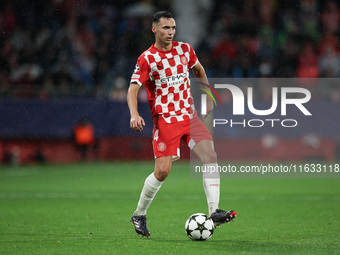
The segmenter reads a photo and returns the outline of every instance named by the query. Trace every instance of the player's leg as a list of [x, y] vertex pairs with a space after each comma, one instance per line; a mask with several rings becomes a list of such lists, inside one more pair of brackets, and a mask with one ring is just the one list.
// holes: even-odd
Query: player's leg
[[149, 236], [150, 234], [146, 224], [146, 214], [147, 210], [156, 194], [160, 188], [162, 184], [169, 174], [171, 169], [173, 159], [179, 157], [179, 147], [181, 134], [175, 131], [181, 130], [178, 126], [178, 124], [170, 125], [165, 124], [163, 125], [157, 125], [154, 129], [153, 142], [153, 146], [155, 157], [155, 167], [154, 172], [149, 175], [146, 179], [138, 202], [137, 208], [133, 215], [131, 219], [137, 233], [141, 234], [144, 236]]
[[203, 184], [207, 200], [209, 210], [209, 214], [211, 218], [214, 222], [216, 227], [224, 223], [232, 221], [236, 216], [236, 212], [231, 210], [227, 212], [219, 209], [220, 191], [220, 178], [217, 161], [216, 154], [214, 150], [214, 146], [212, 140], [205, 139], [197, 143], [193, 150], [200, 159], [206, 169], [210, 170], [203, 173]]
[[216, 226], [232, 220], [237, 216], [235, 211], [228, 211], [228, 212], [219, 209], [220, 191], [220, 177], [218, 169], [217, 159], [212, 138], [208, 129], [204, 125], [197, 116], [192, 119], [190, 126], [190, 141], [188, 144], [190, 148], [194, 151], [199, 158], [203, 164], [203, 168], [211, 170], [203, 172], [203, 184], [207, 200], [209, 210], [209, 214]]
[[156, 179], [160, 182], [162, 182], [166, 179], [170, 172], [172, 164], [173, 156], [163, 156], [165, 157], [156, 158], [155, 161], [155, 168], [154, 175]]
[[214, 150], [213, 141], [206, 139], [197, 143], [193, 150], [198, 157], [202, 161], [203, 167], [210, 170], [203, 173], [203, 184], [207, 200], [209, 211], [209, 216], [218, 209], [220, 197], [220, 178], [219, 173], [217, 170], [217, 161], [216, 154]]
[[166, 157], [156, 158], [155, 161], [155, 168], [154, 172], [149, 175], [146, 179], [141, 193], [137, 208], [135, 212], [135, 215], [146, 215], [147, 210], [156, 194], [160, 188], [162, 184], [168, 175], [170, 171], [172, 162], [172, 156], [164, 156]]
[[145, 181], [138, 203], [137, 208], [133, 215], [131, 219], [137, 233], [143, 236], [150, 236], [150, 233], [147, 227], [146, 220], [146, 214], [147, 210], [162, 184], [170, 172], [172, 160], [172, 156], [165, 156], [167, 157], [155, 158], [155, 171], [148, 176]]

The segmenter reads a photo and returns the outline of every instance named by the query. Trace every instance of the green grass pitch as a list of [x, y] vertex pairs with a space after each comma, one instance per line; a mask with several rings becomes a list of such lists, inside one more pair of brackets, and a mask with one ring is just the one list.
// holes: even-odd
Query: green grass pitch
[[221, 179], [221, 209], [237, 211], [238, 217], [234, 222], [217, 228], [212, 238], [205, 242], [194, 242], [187, 237], [184, 230], [185, 221], [192, 213], [201, 212], [207, 213], [207, 206], [201, 179], [190, 178], [189, 163], [175, 161], [172, 171], [148, 211], [148, 225], [151, 235], [148, 239], [137, 236], [130, 222], [130, 218], [136, 206], [144, 180], [153, 169], [153, 162], [102, 163], [8, 167], [4, 166], [0, 167], [0, 254], [142, 254], [289, 254], [340, 254], [340, 179]]

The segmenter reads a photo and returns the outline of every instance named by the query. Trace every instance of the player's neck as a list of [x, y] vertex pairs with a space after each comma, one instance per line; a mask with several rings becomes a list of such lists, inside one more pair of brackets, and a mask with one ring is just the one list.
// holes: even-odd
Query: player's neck
[[157, 40], [154, 44], [154, 47], [161, 51], [170, 51], [172, 48], [172, 42], [168, 43], [170, 44], [165, 44], [158, 41]]

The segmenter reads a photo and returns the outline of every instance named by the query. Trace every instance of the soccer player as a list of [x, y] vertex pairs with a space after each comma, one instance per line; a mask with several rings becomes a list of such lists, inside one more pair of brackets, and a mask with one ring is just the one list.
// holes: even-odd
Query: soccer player
[[[217, 167], [217, 161], [212, 138], [208, 130], [197, 116], [190, 91], [189, 68], [191, 68], [196, 78], [206, 84], [208, 83], [207, 76], [192, 47], [189, 43], [173, 41], [176, 29], [176, 24], [172, 14], [162, 10], [153, 15], [152, 31], [155, 36], [155, 43], [139, 56], [128, 90], [127, 100], [131, 116], [130, 123], [131, 129], [137, 132], [142, 131], [145, 124], [144, 119], [139, 115], [137, 106], [138, 102], [137, 97], [140, 87], [145, 83], [154, 124], [153, 135], [153, 147], [155, 159], [155, 170], [146, 178], [136, 210], [131, 219], [137, 233], [143, 236], [150, 236], [146, 221], [146, 212], [154, 197], [169, 174], [173, 160], [180, 158], [180, 139], [184, 139], [190, 149], [194, 151], [202, 162], [204, 167]], [[203, 184], [207, 200], [210, 215], [216, 226], [233, 220], [236, 215], [235, 211], [224, 211], [219, 209], [220, 185], [219, 175], [213, 176], [208, 175], [203, 176]], [[207, 114], [213, 110], [213, 100], [208, 100], [207, 107]]]

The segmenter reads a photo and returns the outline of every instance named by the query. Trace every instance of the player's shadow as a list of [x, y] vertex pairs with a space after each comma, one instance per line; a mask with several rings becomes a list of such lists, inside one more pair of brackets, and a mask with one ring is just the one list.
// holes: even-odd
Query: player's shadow
[[[149, 241], [154, 242], [173, 244], [177, 243], [184, 247], [187, 244], [191, 246], [194, 244], [197, 248], [198, 245], [202, 251], [206, 251], [208, 255], [210, 251], [215, 250], [222, 250], [237, 251], [253, 253], [260, 252], [258, 253], [266, 252], [269, 254], [281, 254], [282, 250], [277, 247], [282, 247], [282, 243], [272, 242], [269, 241], [263, 242], [244, 240], [227, 240], [229, 239], [221, 240], [214, 240], [213, 238], [206, 241], [193, 241], [189, 239], [188, 240], [184, 239], [178, 239], [172, 240], [161, 238], [149, 238]], [[299, 251], [302, 247], [297, 245], [291, 244], [284, 244], [284, 249], [288, 251]]]

